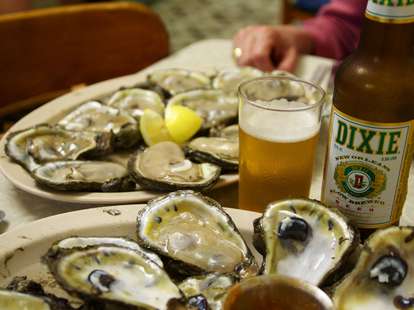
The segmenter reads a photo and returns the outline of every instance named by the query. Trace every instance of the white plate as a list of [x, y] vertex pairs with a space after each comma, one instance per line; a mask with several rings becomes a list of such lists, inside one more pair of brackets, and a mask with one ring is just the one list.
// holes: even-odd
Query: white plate
[[[103, 207], [66, 213], [42, 219], [28, 224], [18, 229], [11, 231], [0, 236], [0, 287], [7, 285], [14, 276], [25, 276], [42, 284], [48, 292], [52, 292], [62, 296], [62, 291], [55, 289], [57, 285], [45, 266], [41, 263], [40, 259], [54, 242], [70, 236], [122, 236], [135, 239], [136, 225], [136, 217], [139, 210], [146, 205], [125, 205], [109, 207]], [[230, 215], [256, 257], [261, 256], [253, 249], [252, 242], [253, 220], [262, 215], [258, 213], [235, 209], [226, 209], [226, 212]]]
[[[120, 204], [144, 202], [161, 194], [159, 193], [141, 190], [139, 191], [107, 193], [99, 192], [69, 192], [49, 190], [37, 186], [33, 178], [19, 165], [9, 160], [4, 151], [4, 147], [7, 136], [6, 134], [0, 141], [0, 169], [7, 179], [17, 187], [22, 190], [37, 196], [52, 200], [85, 204]], [[145, 75], [143, 71], [141, 74], [127, 76], [110, 80], [95, 84], [80, 90], [72, 92], [56, 99], [38, 108], [23, 118], [13, 126], [12, 126], [8, 132], [12, 132], [30, 127], [31, 126], [42, 123], [48, 123], [63, 111], [70, 110], [88, 100], [112, 93], [122, 86], [133, 85], [145, 81]], [[216, 188], [232, 184], [238, 181], [238, 174], [226, 174], [221, 176], [215, 187]]]

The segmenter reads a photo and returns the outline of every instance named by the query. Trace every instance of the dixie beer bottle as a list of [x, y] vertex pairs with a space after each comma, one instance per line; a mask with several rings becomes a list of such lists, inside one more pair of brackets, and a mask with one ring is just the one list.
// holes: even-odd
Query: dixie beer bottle
[[398, 223], [407, 192], [407, 182], [413, 154], [414, 118], [414, 0], [368, 0], [359, 46], [356, 51], [343, 62], [336, 74], [332, 113], [330, 121], [328, 146], [322, 191], [322, 201], [332, 207], [337, 207], [361, 229], [364, 235], [375, 229], [392, 225]]

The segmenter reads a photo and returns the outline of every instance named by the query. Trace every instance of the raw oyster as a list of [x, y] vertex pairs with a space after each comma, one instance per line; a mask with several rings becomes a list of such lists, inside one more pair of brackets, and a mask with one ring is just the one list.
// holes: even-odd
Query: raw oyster
[[138, 152], [130, 160], [128, 166], [130, 174], [142, 188], [153, 190], [163, 190], [192, 189], [204, 190], [209, 188], [216, 183], [220, 175], [221, 170], [218, 166], [208, 163], [196, 164], [185, 158], [183, 150], [176, 144], [172, 142], [161, 142]]
[[183, 69], [165, 69], [156, 71], [148, 75], [148, 81], [161, 87], [172, 96], [184, 92], [197, 89], [205, 89], [210, 87], [211, 82], [209, 77], [201, 72], [197, 72]]
[[263, 76], [264, 73], [261, 71], [251, 67], [244, 67], [240, 68], [236, 68], [221, 71], [213, 80], [213, 87], [219, 89], [223, 90], [224, 92], [233, 96], [237, 96], [238, 86], [243, 82], [255, 78]]
[[239, 127], [236, 123], [235, 125], [228, 126], [223, 128], [224, 127], [215, 127], [210, 130], [210, 134], [209, 135], [213, 137], [222, 137], [235, 140], [239, 140]]
[[33, 170], [43, 163], [62, 160], [75, 160], [81, 157], [96, 156], [102, 155], [111, 151], [110, 140], [110, 134], [101, 134], [90, 132], [84, 132], [66, 131], [59, 127], [42, 124], [16, 132], [10, 133], [7, 138], [5, 149], [6, 154], [12, 159], [17, 162], [29, 171]]
[[97, 101], [90, 101], [80, 106], [60, 120], [58, 124], [69, 130], [82, 131], [105, 132], [112, 133], [114, 141], [113, 142], [115, 147], [128, 148], [137, 144], [140, 139], [140, 133], [138, 128], [138, 124], [135, 118], [128, 114], [116, 108], [104, 105]]
[[69, 292], [86, 300], [95, 300], [111, 304], [134, 307], [134, 309], [167, 309], [167, 304], [169, 300], [182, 297], [178, 288], [160, 266], [144, 254], [127, 248], [106, 245], [88, 247], [84, 249], [75, 248], [71, 250], [59, 251], [59, 255], [53, 260], [48, 260], [48, 267], [60, 285]]
[[198, 115], [202, 117], [204, 121], [202, 127], [204, 129], [209, 129], [214, 126], [233, 122], [237, 120], [238, 112], [238, 101], [237, 97], [226, 95], [222, 90], [194, 90], [176, 95], [169, 100], [167, 107], [175, 105], [180, 105], [185, 106], [195, 111]]
[[184, 294], [186, 298], [189, 298], [201, 295], [205, 297], [208, 303], [208, 309], [215, 310], [219, 310], [223, 309], [224, 301], [227, 295], [227, 290], [236, 283], [239, 279], [235, 276], [230, 274], [226, 275], [213, 273], [206, 275], [194, 277], [190, 277], [186, 279], [178, 285], [180, 289]]
[[121, 165], [113, 162], [95, 161], [59, 161], [45, 164], [39, 167], [32, 172], [32, 176], [38, 183], [57, 190], [74, 191], [102, 191], [106, 192], [113, 191], [127, 191], [135, 189], [135, 183], [129, 177], [127, 169]]
[[116, 246], [126, 248], [142, 253], [147, 256], [161, 267], [164, 265], [158, 255], [143, 248], [139, 246], [136, 242], [131, 240], [127, 238], [117, 237], [79, 237], [75, 236], [73, 237], [69, 237], [59, 241], [52, 245], [48, 252], [44, 257], [45, 261], [46, 260], [54, 259], [59, 253], [59, 251], [73, 249], [77, 248], [82, 249], [86, 248], [91, 246], [104, 245]]
[[269, 73], [264, 74], [267, 76], [282, 77], [286, 77], [290, 78], [299, 79], [298, 77], [290, 72], [281, 70], [274, 70]]
[[0, 309], [9, 310], [39, 310], [53, 310], [51, 306], [42, 298], [26, 294], [15, 292], [14, 291], [0, 290]]
[[414, 309], [414, 298], [413, 294], [414, 282], [414, 227], [393, 227], [375, 232], [367, 241], [364, 245], [357, 264], [353, 271], [337, 286], [333, 298], [337, 310], [346, 310], [373, 309], [377, 310], [400, 309]]
[[[67, 299], [61, 298], [51, 294], [45, 292], [41, 284], [29, 279], [25, 276], [15, 277], [9, 284], [6, 289], [12, 291], [20, 293], [38, 297], [42, 299], [49, 305], [51, 310], [72, 310], [76, 309], [72, 307]], [[27, 308], [16, 308], [20, 310], [23, 309], [37, 309], [29, 307]], [[0, 309], [6, 309], [4, 308], [0, 306]]]
[[212, 272], [225, 273], [237, 272], [241, 277], [254, 276], [258, 270], [253, 256], [232, 220], [229, 216], [217, 202], [192, 191], [177, 191], [150, 201], [138, 214], [137, 226], [138, 244], [159, 254], [164, 263], [165, 268], [175, 277], [199, 275]]
[[233, 127], [220, 137], [199, 137], [189, 142], [186, 148], [186, 152], [189, 157], [197, 162], [208, 162], [220, 166], [223, 170], [230, 171], [234, 171], [238, 170], [239, 158], [239, 149], [238, 128], [237, 124], [229, 127], [237, 126], [237, 135], [235, 135]]
[[257, 219], [254, 224], [254, 244], [257, 249], [264, 257], [262, 269], [264, 274], [280, 274], [305, 280], [315, 285], [322, 285], [341, 265], [350, 254], [357, 244], [359, 239], [354, 230], [343, 216], [333, 210], [326, 207], [316, 200], [300, 199], [288, 199], [269, 204], [261, 218]]
[[155, 92], [148, 90], [141, 89], [137, 88], [132, 88], [128, 89], [120, 90], [114, 93], [108, 101], [107, 104], [114, 107], [127, 112], [136, 118], [139, 118], [143, 113], [145, 109], [149, 109], [163, 115], [164, 111], [164, 104], [160, 96]]

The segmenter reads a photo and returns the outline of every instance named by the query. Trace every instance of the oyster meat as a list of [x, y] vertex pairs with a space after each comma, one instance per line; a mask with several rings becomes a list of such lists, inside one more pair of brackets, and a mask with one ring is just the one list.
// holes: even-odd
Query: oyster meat
[[20, 293], [14, 291], [0, 290], [0, 309], [9, 310], [53, 310], [51, 306], [42, 298], [26, 294]]
[[120, 90], [114, 93], [108, 101], [107, 104], [114, 107], [127, 112], [136, 118], [139, 118], [143, 113], [145, 109], [149, 109], [163, 115], [164, 111], [164, 104], [160, 96], [156, 92], [148, 90], [136, 88], [131, 88], [129, 89]]
[[237, 124], [233, 125], [232, 125], [222, 128], [224, 127], [215, 127], [210, 130], [210, 136], [213, 137], [223, 137], [229, 139], [235, 140], [239, 140], [239, 125]]
[[316, 200], [300, 199], [288, 199], [269, 204], [262, 217], [256, 220], [254, 224], [254, 244], [257, 249], [264, 257], [262, 269], [264, 274], [280, 274], [304, 280], [318, 286], [322, 285], [334, 271], [338, 270], [352, 252], [358, 243], [359, 239], [354, 230], [348, 223], [345, 217], [333, 210], [326, 207]]
[[129, 177], [127, 169], [123, 166], [117, 163], [100, 161], [59, 161], [45, 164], [39, 167], [32, 172], [33, 178], [40, 184], [57, 190], [76, 191], [128, 191], [135, 189], [135, 183]]
[[238, 86], [243, 82], [255, 78], [263, 76], [264, 73], [261, 71], [251, 67], [242, 67], [240, 68], [231, 69], [222, 71], [213, 79], [213, 87], [219, 89], [223, 90], [224, 92], [233, 96], [237, 96]]
[[333, 298], [337, 310], [351, 310], [373, 309], [378, 310], [401, 309], [414, 309], [414, 227], [392, 227], [386, 229], [380, 230], [371, 235], [364, 245], [360, 256], [356, 266], [353, 271], [336, 287]]
[[121, 247], [126, 248], [142, 253], [147, 256], [161, 267], [164, 265], [158, 255], [145, 249], [141, 247], [134, 241], [127, 238], [117, 237], [81, 237], [75, 236], [73, 237], [69, 237], [59, 241], [52, 245], [48, 252], [44, 257], [45, 260], [52, 260], [58, 255], [60, 251], [65, 250], [73, 249], [77, 248], [82, 249], [92, 246], [103, 245], [108, 245]]
[[155, 252], [163, 259], [165, 268], [174, 276], [188, 276], [199, 275], [213, 272], [224, 273], [230, 273], [235, 272], [242, 277], [255, 275], [257, 271], [255, 260], [252, 254], [231, 218], [217, 202], [192, 191], [177, 191], [151, 201], [138, 214], [137, 226], [138, 244]]
[[185, 297], [189, 299], [192, 297], [203, 295], [206, 299], [208, 304], [208, 309], [215, 310], [219, 310], [223, 309], [224, 301], [227, 295], [227, 290], [237, 282], [240, 280], [236, 276], [229, 274], [217, 274], [213, 273], [195, 277], [190, 277], [181, 282], [178, 286], [185, 296]]
[[161, 87], [172, 96], [180, 93], [192, 90], [199, 89], [203, 89], [210, 88], [211, 82], [210, 78], [206, 75], [202, 73], [183, 69], [165, 69], [156, 71], [148, 75], [148, 81]]
[[29, 171], [33, 171], [43, 163], [64, 160], [75, 160], [81, 157], [90, 157], [102, 155], [111, 151], [110, 139], [110, 135], [83, 131], [85, 132], [68, 131], [56, 126], [51, 126], [42, 124], [16, 132], [10, 133], [7, 138], [5, 149], [6, 154]]
[[[239, 150], [238, 127], [237, 125], [233, 125], [231, 129], [224, 129], [225, 133], [220, 137], [199, 137], [189, 142], [186, 148], [187, 155], [192, 159], [198, 162], [208, 162], [220, 166], [223, 170], [230, 171], [234, 171], [238, 170], [239, 158]], [[234, 126], [238, 133], [233, 132], [235, 131]]]
[[142, 188], [153, 190], [166, 190], [189, 189], [196, 189], [201, 190], [208, 189], [216, 183], [220, 175], [221, 170], [218, 166], [207, 163], [196, 164], [185, 158], [185, 154], [178, 144], [167, 142], [161, 142], [138, 152], [135, 156], [132, 156], [129, 162], [128, 167], [130, 174]]
[[199, 116], [203, 118], [203, 123], [202, 128], [207, 129], [222, 124], [226, 124], [234, 122], [237, 120], [238, 112], [238, 101], [237, 97], [228, 95], [221, 90], [213, 89], [215, 90], [196, 90], [182, 93], [173, 97], [168, 101], [167, 108], [171, 106], [178, 105], [185, 106], [195, 111]]
[[170, 279], [166, 272], [156, 263], [144, 254], [127, 248], [107, 245], [89, 247], [82, 249], [77, 248], [59, 251], [59, 255], [53, 260], [47, 260], [49, 269], [62, 287], [69, 292], [87, 301], [93, 300], [110, 304], [134, 307], [138, 309], [167, 309], [167, 305], [170, 300], [183, 297], [178, 288]]
[[114, 141], [113, 142], [115, 147], [128, 148], [137, 144], [140, 139], [140, 134], [137, 121], [133, 116], [118, 109], [113, 107], [107, 106], [97, 101], [90, 101], [80, 106], [60, 120], [58, 124], [62, 126], [67, 130], [101, 132], [112, 133]]

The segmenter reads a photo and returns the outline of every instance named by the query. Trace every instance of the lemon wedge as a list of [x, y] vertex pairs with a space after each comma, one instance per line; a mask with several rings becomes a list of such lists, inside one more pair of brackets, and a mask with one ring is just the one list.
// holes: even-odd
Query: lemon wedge
[[165, 124], [163, 117], [158, 113], [154, 111], [149, 109], [145, 109], [140, 119], [140, 130], [145, 143], [149, 146], [156, 144], [163, 141], [171, 141], [173, 140], [170, 135]]
[[175, 142], [179, 144], [183, 143], [190, 139], [200, 128], [204, 120], [195, 112], [189, 108], [179, 105], [168, 106], [165, 112], [165, 123], [170, 135]]

